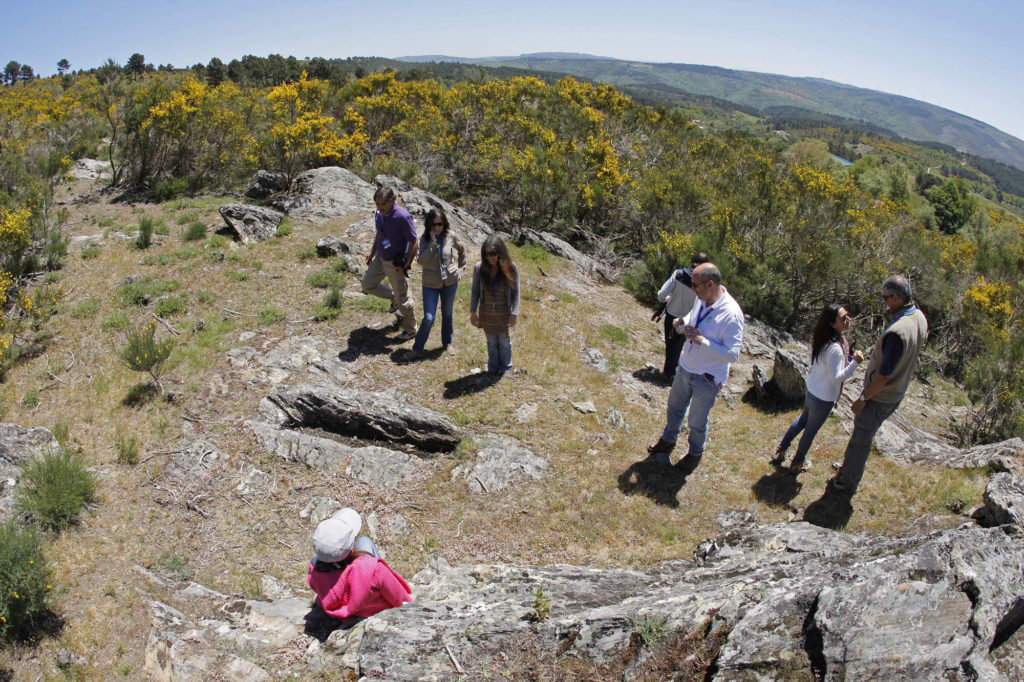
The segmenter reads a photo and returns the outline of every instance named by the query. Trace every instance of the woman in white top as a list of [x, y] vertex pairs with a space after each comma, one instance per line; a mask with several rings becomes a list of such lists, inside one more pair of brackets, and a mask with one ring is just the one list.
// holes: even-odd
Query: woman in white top
[[829, 415], [841, 392], [843, 382], [850, 378], [864, 357], [859, 350], [849, 357], [849, 344], [845, 335], [851, 325], [850, 316], [842, 305], [833, 303], [824, 308], [814, 328], [812, 338], [812, 361], [811, 370], [806, 382], [806, 391], [804, 408], [800, 416], [791, 424], [774, 453], [772, 464], [781, 465], [785, 458], [786, 450], [799, 433], [804, 431], [789, 469], [796, 473], [806, 471], [812, 466], [806, 455], [817, 433]]

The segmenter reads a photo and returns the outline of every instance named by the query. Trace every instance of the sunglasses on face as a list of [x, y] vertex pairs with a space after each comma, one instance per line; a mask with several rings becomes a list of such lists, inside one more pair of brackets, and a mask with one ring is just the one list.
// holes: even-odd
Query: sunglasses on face
[[429, 224], [430, 227], [444, 227], [444, 224], [441, 222], [434, 222]]
[[850, 321], [851, 317], [849, 314], [844, 314], [839, 317], [842, 322], [846, 322]]
[[498, 252], [494, 251], [488, 251], [484, 253], [486, 257], [499, 256]]

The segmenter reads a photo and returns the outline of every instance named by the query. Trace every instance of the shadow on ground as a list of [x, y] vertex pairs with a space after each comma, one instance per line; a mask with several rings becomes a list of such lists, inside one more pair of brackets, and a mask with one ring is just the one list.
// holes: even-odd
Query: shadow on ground
[[805, 510], [803, 520], [817, 526], [834, 530], [843, 530], [852, 515], [853, 509], [851, 503], [851, 498], [849, 494], [839, 492], [827, 487], [822, 497], [810, 504]]
[[443, 395], [444, 399], [451, 399], [482, 391], [500, 381], [502, 375], [483, 372], [479, 372], [445, 382], [445, 389]]
[[332, 633], [338, 630], [347, 630], [365, 619], [360, 617], [352, 617], [341, 620], [328, 615], [315, 601], [313, 607], [304, 617], [304, 634], [314, 638], [323, 644], [329, 638]]
[[799, 494], [803, 486], [795, 475], [786, 468], [773, 465], [773, 472], [762, 476], [752, 487], [752, 491], [758, 500], [772, 507], [786, 507]]
[[672, 383], [667, 381], [662, 372], [649, 366], [646, 366], [633, 372], [632, 376], [638, 380], [647, 383], [660, 387], [669, 387]]
[[377, 329], [365, 326], [354, 329], [350, 332], [345, 349], [339, 353], [339, 358], [350, 362], [361, 355], [382, 355], [392, 352], [392, 345], [404, 343], [390, 334], [399, 327], [397, 320], [395, 323], [389, 326]]
[[147, 382], [134, 385], [120, 402], [127, 407], [140, 407], [154, 400], [158, 394], [158, 389], [154, 384]]
[[444, 349], [439, 347], [434, 349], [422, 351], [418, 353], [414, 353], [411, 349], [403, 348], [395, 349], [391, 354], [391, 360], [397, 364], [409, 364], [421, 362], [429, 360], [436, 360], [444, 354]]
[[618, 477], [618, 489], [625, 495], [645, 495], [659, 505], [675, 508], [679, 506], [677, 495], [694, 469], [658, 463], [649, 459], [644, 459], [633, 464]]
[[753, 386], [742, 395], [742, 402], [751, 406], [764, 414], [773, 415], [801, 408], [804, 401], [803, 397], [796, 400], [784, 396], [778, 389], [772, 379], [759, 388]]

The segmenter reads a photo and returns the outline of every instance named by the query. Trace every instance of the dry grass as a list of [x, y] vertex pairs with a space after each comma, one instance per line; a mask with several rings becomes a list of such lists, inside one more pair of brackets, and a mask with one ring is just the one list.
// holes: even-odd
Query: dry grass
[[[3, 651], [0, 663], [31, 679], [57, 674], [48, 662], [59, 646], [81, 653], [90, 660], [81, 679], [142, 678], [142, 654], [150, 626], [150, 611], [138, 592], [152, 589], [131, 567], [140, 565], [177, 580], [186, 576], [225, 593], [256, 596], [259, 575], [270, 574], [302, 589], [311, 528], [298, 514], [313, 496], [330, 496], [365, 512], [400, 511], [415, 528], [402, 543], [383, 542], [393, 567], [408, 576], [419, 570], [429, 555], [440, 550], [452, 564], [480, 562], [565, 563], [642, 568], [670, 558], [689, 557], [698, 540], [716, 534], [715, 516], [730, 507], [752, 508], [762, 522], [788, 521], [820, 496], [832, 461], [840, 459], [847, 435], [833, 422], [821, 431], [811, 454], [816, 466], [795, 485], [774, 475], [766, 459], [796, 411], [768, 415], [741, 401], [715, 406], [707, 457], [676, 491], [669, 479], [654, 496], [635, 491], [636, 465], [662, 428], [667, 388], [633, 381], [631, 373], [663, 356], [657, 325], [623, 290], [585, 283], [570, 265], [553, 258], [542, 267], [520, 258], [525, 294], [512, 352], [518, 372], [482, 391], [446, 398], [446, 387], [487, 361], [483, 334], [468, 325], [469, 281], [462, 282], [456, 305], [455, 353], [406, 364], [393, 351], [410, 343], [353, 352], [350, 386], [374, 391], [398, 387], [404, 398], [447, 414], [469, 434], [499, 432], [514, 436], [552, 464], [549, 477], [490, 495], [474, 495], [449, 479], [455, 458], [432, 459], [403, 490], [383, 491], [282, 461], [263, 452], [242, 427], [268, 389], [228, 364], [225, 351], [245, 344], [268, 350], [290, 336], [320, 338], [331, 352], [351, 351], [348, 341], [379, 333], [394, 318], [348, 301], [338, 319], [317, 324], [309, 319], [324, 293], [305, 284], [306, 277], [326, 264], [302, 255], [324, 234], [340, 235], [359, 215], [318, 226], [294, 222], [292, 234], [245, 248], [218, 238], [183, 243], [181, 235], [194, 220], [215, 224], [220, 199], [137, 206], [101, 204], [71, 206], [73, 235], [132, 229], [143, 214], [170, 226], [170, 233], [143, 252], [111, 236], [97, 255], [83, 261], [77, 248], [66, 259], [63, 310], [50, 324], [56, 334], [43, 353], [13, 368], [0, 386], [0, 418], [26, 426], [70, 424], [70, 442], [98, 472], [100, 500], [79, 526], [55, 539], [48, 554], [60, 579], [54, 600], [68, 621], [62, 633], [31, 651]], [[919, 466], [904, 468], [874, 457], [845, 530], [899, 533], [958, 496], [970, 506], [980, 501], [985, 477], [979, 472], [954, 472]], [[153, 306], [121, 306], [115, 290], [131, 273], [179, 281], [187, 311], [171, 319], [178, 343], [161, 383], [178, 401], [172, 404], [136, 388], [146, 381], [117, 360], [125, 336], [110, 319], [149, 320]], [[231, 469], [202, 489], [201, 514], [185, 507], [190, 489], [161, 475], [182, 433], [193, 428], [233, 457]], [[272, 473], [277, 484], [267, 498], [245, 502], [232, 492], [240, 461]], [[139, 465], [118, 463], [118, 433], [138, 437]], [[616, 371], [606, 374], [585, 366], [580, 350], [597, 347]], [[539, 405], [534, 420], [518, 425], [514, 411], [528, 401]], [[603, 421], [609, 406], [621, 412], [630, 428], [617, 430]], [[593, 400], [598, 414], [580, 414], [570, 403]], [[268, 307], [287, 312], [286, 320], [260, 321]], [[87, 317], [70, 314], [86, 300], [97, 309]], [[436, 323], [427, 351], [439, 346], [440, 322]], [[135, 407], [124, 403], [133, 391], [143, 397]], [[346, 290], [358, 290], [358, 281], [347, 273]], [[420, 308], [418, 274], [410, 287]], [[257, 335], [243, 344], [238, 335], [248, 330]], [[37, 398], [31, 406], [22, 399], [32, 391]]]

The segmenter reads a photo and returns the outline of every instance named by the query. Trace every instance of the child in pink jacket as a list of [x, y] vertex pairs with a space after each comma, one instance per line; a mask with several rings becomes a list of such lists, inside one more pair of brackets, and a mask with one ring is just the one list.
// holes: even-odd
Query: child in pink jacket
[[316, 593], [316, 601], [328, 615], [340, 619], [353, 617], [366, 618], [388, 608], [414, 601], [408, 584], [380, 558], [375, 544], [367, 536], [357, 537], [361, 527], [361, 518], [355, 510], [346, 507], [319, 524], [313, 536], [313, 544], [316, 555], [310, 563], [307, 583]]

